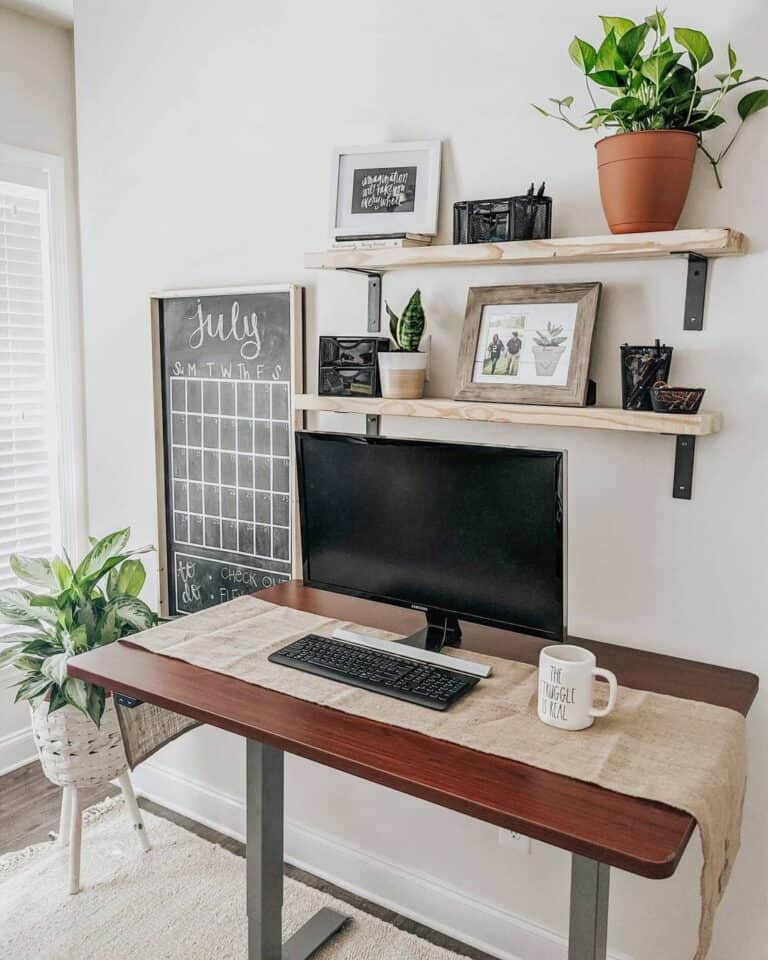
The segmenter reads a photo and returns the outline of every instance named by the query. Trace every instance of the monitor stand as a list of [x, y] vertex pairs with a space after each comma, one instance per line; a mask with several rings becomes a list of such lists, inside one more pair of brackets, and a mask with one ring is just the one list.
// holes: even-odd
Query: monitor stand
[[413, 634], [404, 638], [400, 643], [417, 648], [439, 652], [443, 646], [461, 646], [461, 631], [458, 620], [455, 616], [446, 615], [435, 610], [425, 609], [427, 623], [425, 627]]

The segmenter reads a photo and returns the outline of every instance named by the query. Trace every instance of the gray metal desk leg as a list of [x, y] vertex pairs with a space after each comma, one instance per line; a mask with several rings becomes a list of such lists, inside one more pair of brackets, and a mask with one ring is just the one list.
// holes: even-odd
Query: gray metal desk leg
[[568, 960], [606, 960], [607, 952], [607, 930], [610, 870], [608, 865], [574, 854], [572, 860]]
[[247, 740], [247, 877], [248, 960], [306, 960], [347, 922], [348, 917], [326, 908], [319, 911], [283, 945], [282, 940], [284, 780], [284, 752], [253, 740]]

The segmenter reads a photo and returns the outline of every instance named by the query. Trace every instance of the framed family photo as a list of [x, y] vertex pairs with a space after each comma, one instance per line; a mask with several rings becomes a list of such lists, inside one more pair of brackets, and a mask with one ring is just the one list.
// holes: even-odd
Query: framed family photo
[[583, 406], [587, 401], [590, 353], [601, 288], [599, 283], [474, 287], [469, 290], [464, 326], [459, 351], [455, 399], [537, 404]]
[[375, 238], [397, 235], [433, 235], [437, 233], [440, 174], [441, 140], [398, 142], [367, 146], [338, 147], [334, 150], [332, 168], [330, 233], [332, 242], [362, 238]]

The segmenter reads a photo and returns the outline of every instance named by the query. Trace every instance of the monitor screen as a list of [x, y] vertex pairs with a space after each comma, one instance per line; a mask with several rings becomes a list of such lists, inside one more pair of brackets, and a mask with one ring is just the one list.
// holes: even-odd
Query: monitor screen
[[559, 641], [563, 639], [565, 623], [565, 456], [564, 452], [299, 431], [296, 437], [304, 580], [306, 585], [421, 609], [427, 608], [462, 619], [491, 624]]

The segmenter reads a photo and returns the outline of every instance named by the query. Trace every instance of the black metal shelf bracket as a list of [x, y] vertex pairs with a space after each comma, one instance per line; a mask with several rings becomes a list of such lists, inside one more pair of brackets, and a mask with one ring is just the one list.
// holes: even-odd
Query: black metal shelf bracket
[[703, 327], [703, 321], [705, 304], [708, 267], [708, 258], [690, 252], [686, 254], [688, 263], [683, 327], [684, 331], [701, 331]]
[[382, 285], [382, 274], [374, 271], [366, 270], [362, 268], [344, 268], [346, 272], [361, 273], [367, 276], [368, 280], [368, 295], [367, 332], [372, 333], [379, 333], [381, 329]]
[[692, 490], [695, 447], [695, 436], [683, 435], [676, 435], [676, 443], [673, 488], [673, 498], [690, 500], [692, 496]]

